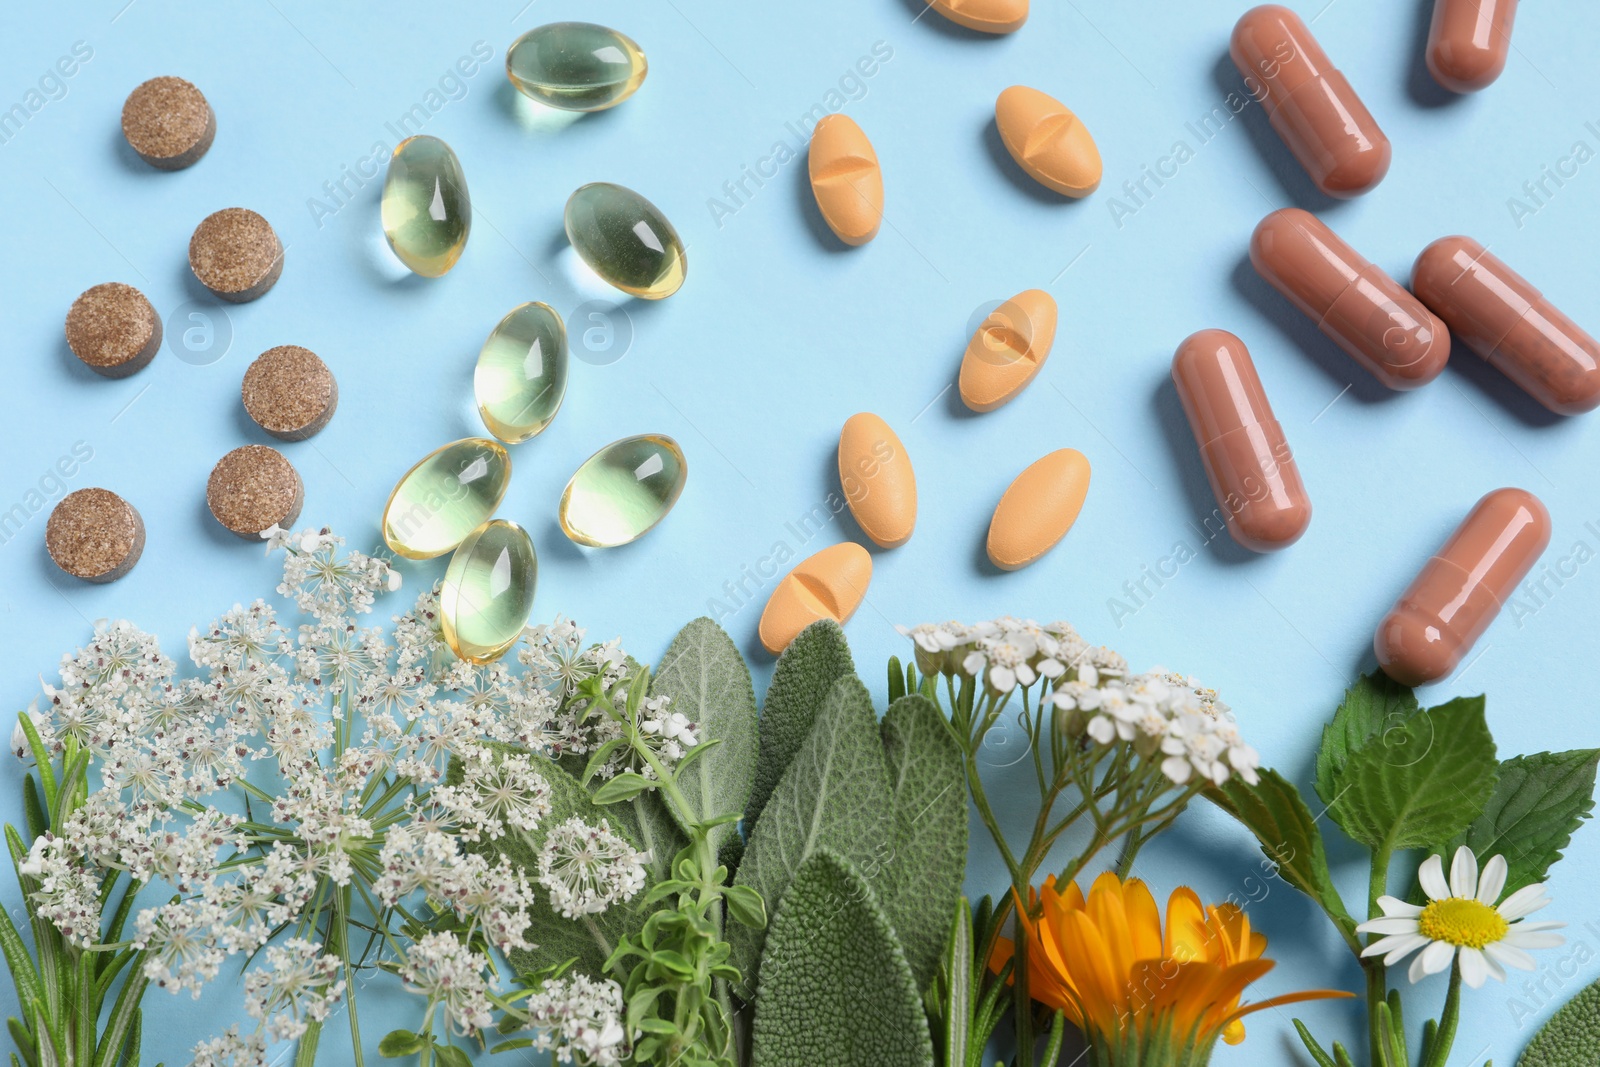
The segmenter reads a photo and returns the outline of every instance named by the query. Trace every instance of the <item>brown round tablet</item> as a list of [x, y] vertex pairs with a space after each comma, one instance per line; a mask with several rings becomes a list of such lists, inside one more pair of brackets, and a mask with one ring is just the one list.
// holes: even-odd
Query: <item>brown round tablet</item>
[[243, 538], [254, 539], [272, 526], [288, 527], [298, 519], [303, 503], [303, 484], [298, 474], [286, 458], [274, 449], [264, 445], [247, 445], [231, 451], [218, 462], [209, 477], [206, 494], [207, 504], [214, 517], [226, 528]]
[[215, 115], [203, 94], [190, 82], [174, 76], [160, 76], [142, 83], [126, 98], [121, 117], [122, 130], [128, 143], [143, 160], [158, 169], [169, 170], [183, 169], [198, 161], [211, 146], [216, 130]]
[[129, 572], [141, 556], [145, 542], [145, 528], [137, 510], [117, 494], [102, 488], [85, 488], [70, 493], [57, 504], [48, 519], [45, 537], [47, 550], [53, 561], [65, 572], [86, 581], [101, 583], [113, 581]]
[[255, 300], [268, 291], [280, 277], [283, 264], [283, 248], [271, 225], [260, 215], [246, 208], [228, 208], [211, 214], [198, 225], [190, 241], [188, 255], [192, 271], [203, 285], [222, 300], [239, 303]]
[[250, 417], [268, 433], [281, 439], [294, 441], [309, 438], [327, 425], [336, 408], [338, 399], [337, 384], [331, 371], [316, 354], [300, 346], [286, 345], [273, 348], [261, 354], [246, 371], [242, 386], [243, 403]]
[[133, 374], [148, 364], [159, 350], [163, 335], [161, 322], [150, 302], [139, 290], [126, 284], [113, 282], [97, 285], [84, 292], [73, 302], [66, 317], [65, 334], [70, 349], [89, 368], [107, 377], [120, 378]]

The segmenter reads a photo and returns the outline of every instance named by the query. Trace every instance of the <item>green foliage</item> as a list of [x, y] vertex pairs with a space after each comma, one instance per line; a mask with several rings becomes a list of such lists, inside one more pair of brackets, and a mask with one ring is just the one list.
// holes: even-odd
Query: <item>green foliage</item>
[[1590, 749], [1512, 757], [1499, 765], [1499, 782], [1480, 816], [1450, 847], [1467, 843], [1480, 858], [1503, 854], [1509, 867], [1506, 894], [1544, 880], [1547, 871], [1560, 857], [1575, 831], [1592, 810], [1600, 750]]
[[[852, 674], [835, 682], [816, 715], [814, 727], [793, 759], [750, 834], [735, 883], [757, 889], [771, 913], [778, 911], [791, 880], [804, 862], [819, 848], [832, 847], [871, 882], [886, 887], [893, 818], [892, 799], [875, 712], [868, 692]], [[737, 926], [729, 930], [733, 964], [744, 977], [738, 992], [749, 1000], [760, 979], [757, 970], [766, 933]]]
[[1582, 990], [1557, 1012], [1532, 1040], [1518, 1062], [1519, 1067], [1591, 1067], [1600, 1062], [1600, 981]]
[[936, 705], [918, 694], [896, 699], [880, 724], [893, 802], [890, 872], [885, 904], [919, 989], [928, 987], [949, 934], [949, 916], [960, 896], [968, 844], [968, 813], [961, 751]]
[[875, 1067], [933, 1067], [933, 1048], [913, 976], [869, 881], [846, 859], [825, 846], [814, 850], [797, 870], [775, 918], [764, 961], [762, 991], [756, 1007], [752, 1041], [752, 1067], [796, 1067], [800, 1065], [871, 1064]]
[[1329, 806], [1330, 814], [1352, 838], [1385, 855], [1401, 849], [1418, 848], [1440, 850], [1478, 817], [1494, 789], [1497, 769], [1495, 746], [1486, 723], [1483, 697], [1457, 699], [1414, 715], [1369, 737], [1363, 745], [1350, 751], [1337, 777], [1339, 789]]
[[840, 627], [828, 619], [808, 626], [779, 657], [759, 719], [760, 742], [755, 777], [745, 812], [746, 834], [750, 832], [789, 765], [810, 734], [818, 712], [838, 679], [854, 675], [853, 659]]
[[[758, 726], [755, 697], [748, 668], [731, 639], [713, 620], [703, 617], [691, 622], [677, 634], [656, 670], [651, 693], [672, 697], [671, 709], [695, 721], [701, 743], [716, 742], [678, 776], [678, 785], [691, 809], [695, 821], [704, 822], [745, 809], [757, 770]], [[730, 823], [712, 828], [711, 841], [714, 849], [735, 829]]]
[[1376, 735], [1400, 726], [1421, 710], [1412, 690], [1397, 683], [1380, 671], [1360, 677], [1347, 691], [1332, 720], [1324, 728], [1322, 743], [1316, 758], [1316, 790], [1325, 805], [1334, 805], [1342, 790], [1342, 772], [1351, 755], [1363, 747]]

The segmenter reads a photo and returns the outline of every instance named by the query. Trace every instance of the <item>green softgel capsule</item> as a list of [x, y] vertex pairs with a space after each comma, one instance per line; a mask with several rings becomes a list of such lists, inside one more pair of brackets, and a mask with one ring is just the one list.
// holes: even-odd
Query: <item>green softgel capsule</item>
[[497, 324], [480, 351], [474, 375], [474, 388], [478, 409], [486, 427], [496, 437], [509, 444], [524, 442], [542, 432], [556, 415], [565, 394], [568, 372], [567, 334], [559, 314], [547, 304], [529, 301], [516, 307]]
[[489, 520], [505, 495], [512, 474], [509, 452], [495, 440], [473, 437], [446, 444], [423, 458], [399, 480], [385, 506], [380, 526], [386, 543], [398, 555], [415, 560], [434, 558], [457, 548], [475, 529]]
[[687, 476], [686, 459], [676, 441], [664, 435], [647, 434], [625, 438], [606, 446], [583, 463], [568, 482], [560, 502], [559, 519], [562, 530], [574, 542], [593, 547], [613, 547], [634, 541], [658, 524], [672, 508], [682, 492]]
[[520, 92], [539, 103], [562, 110], [588, 112], [608, 109], [627, 99], [640, 87], [647, 73], [647, 61], [642, 49], [628, 36], [604, 26], [582, 22], [560, 22], [537, 27], [518, 38], [506, 53], [507, 77]]
[[381, 216], [385, 235], [396, 256], [413, 272], [426, 277], [438, 277], [449, 271], [462, 256], [471, 229], [471, 205], [464, 174], [456, 155], [442, 139], [421, 134], [402, 141], [391, 155], [381, 198]]
[[631, 295], [655, 301], [670, 296], [680, 288], [686, 276], [686, 251], [673, 226], [651, 202], [630, 189], [610, 183], [599, 182], [583, 185], [570, 196], [564, 212], [566, 235], [581, 258], [606, 282]]
[[456, 550], [447, 567], [440, 594], [441, 629], [446, 642], [459, 658], [481, 665], [499, 658], [517, 641], [529, 619], [537, 584], [537, 557], [529, 535], [516, 523], [495, 519], [472, 531]]

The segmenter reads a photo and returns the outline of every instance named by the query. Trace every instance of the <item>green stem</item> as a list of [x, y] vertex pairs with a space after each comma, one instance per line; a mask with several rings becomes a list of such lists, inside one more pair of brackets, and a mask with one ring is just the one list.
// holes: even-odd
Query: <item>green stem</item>
[[349, 951], [348, 918], [351, 900], [350, 888], [346, 885], [336, 897], [334, 918], [331, 927], [344, 974], [348, 1014], [350, 1022], [352, 1045], [356, 1067], [364, 1067], [364, 1062], [356, 999], [357, 983], [354, 969], [351, 964]]
[[1461, 976], [1459, 956], [1452, 968], [1445, 1003], [1438, 1030], [1430, 1046], [1426, 1062], [1420, 1067], [1444, 1067], [1452, 1046], [1459, 1019]]
[[[1386, 968], [1379, 956], [1361, 960], [1366, 979], [1366, 993], [1369, 1033], [1369, 1054], [1374, 1067], [1392, 1067], [1387, 1049], [1380, 1034], [1379, 1019], [1379, 1006], [1385, 1003], [1387, 998]], [[1380, 913], [1379, 898], [1387, 893], [1388, 869], [1392, 851], [1386, 847], [1381, 847], [1372, 854], [1368, 893], [1368, 919]]]

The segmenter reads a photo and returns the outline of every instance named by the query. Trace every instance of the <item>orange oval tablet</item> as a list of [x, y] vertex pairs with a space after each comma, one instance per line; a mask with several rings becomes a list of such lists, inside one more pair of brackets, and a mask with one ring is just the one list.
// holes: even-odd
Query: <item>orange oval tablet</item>
[[844, 542], [826, 548], [804, 560], [779, 582], [770, 596], [759, 623], [758, 633], [763, 646], [775, 656], [780, 653], [808, 626], [825, 618], [843, 624], [852, 616], [864, 598], [872, 573], [871, 555], [855, 542]]
[[838, 451], [838, 463], [841, 485], [852, 514], [866, 535], [882, 548], [898, 547], [910, 539], [915, 525], [917, 510], [917, 492], [914, 472], [909, 456], [895, 433], [881, 417], [871, 413], [859, 413], [847, 420], [841, 433]]
[[857, 246], [870, 241], [878, 232], [883, 210], [884, 191], [880, 166], [872, 145], [860, 127], [848, 116], [838, 113], [825, 116], [814, 128], [808, 158], [810, 181], [821, 213], [831, 229], [846, 244]]
[[1015, 570], [1034, 562], [1064, 537], [1080, 513], [1090, 482], [1090, 464], [1083, 454], [1073, 449], [1062, 449], [1047, 455], [1026, 468], [1010, 485], [1000, 499], [992, 518], [987, 540], [987, 554], [994, 565], [1005, 570]]
[[1054, 98], [1036, 89], [1018, 85], [1003, 90], [996, 102], [996, 122], [1002, 142], [1021, 168], [1047, 188], [1072, 198], [1082, 198], [1096, 190], [1102, 177], [1103, 165], [1096, 144], [1087, 129], [1073, 112]]
[[1058, 312], [1055, 300], [1043, 290], [1030, 289], [1016, 295], [989, 314], [969, 341], [960, 369], [958, 385], [963, 402], [975, 412], [988, 412], [1000, 407], [1018, 394], [1036, 377], [1050, 353], [1057, 328]]
[[950, 21], [973, 30], [994, 34], [1010, 33], [1020, 29], [1027, 19], [1029, 8], [1028, 0], [928, 0], [929, 6]]

